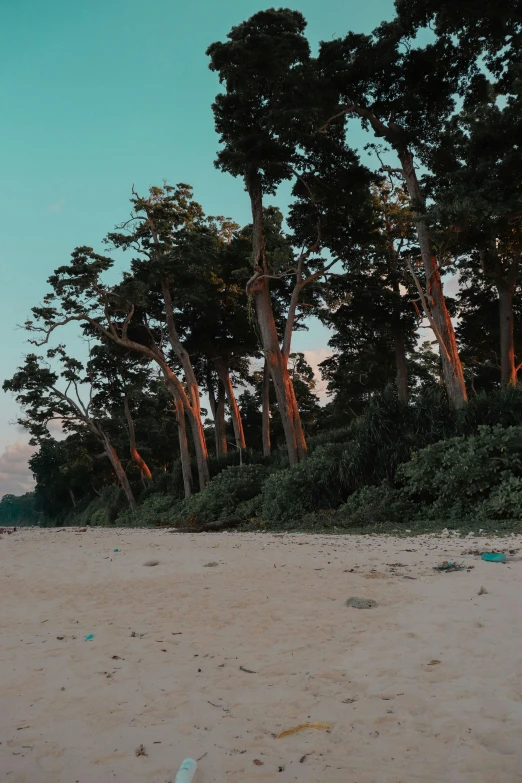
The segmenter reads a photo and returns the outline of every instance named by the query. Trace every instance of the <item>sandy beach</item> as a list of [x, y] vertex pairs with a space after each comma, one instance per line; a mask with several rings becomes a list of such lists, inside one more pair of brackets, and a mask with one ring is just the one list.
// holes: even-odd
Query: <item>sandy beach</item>
[[[466, 551], [489, 545], [507, 552], [522, 547], [522, 537], [341, 537], [230, 533], [195, 535], [143, 530], [25, 530], [1, 537], [0, 780], [14, 783], [172, 783], [183, 758], [201, 758], [194, 783], [264, 781], [315, 783], [513, 783], [522, 779], [522, 614], [520, 603], [522, 552], [511, 554], [506, 565], [486, 562]], [[445, 559], [464, 563], [465, 570], [440, 574], [432, 568]], [[363, 610], [345, 605], [351, 596], [373, 599], [378, 606]], [[279, 737], [281, 733], [306, 722], [324, 724]]]

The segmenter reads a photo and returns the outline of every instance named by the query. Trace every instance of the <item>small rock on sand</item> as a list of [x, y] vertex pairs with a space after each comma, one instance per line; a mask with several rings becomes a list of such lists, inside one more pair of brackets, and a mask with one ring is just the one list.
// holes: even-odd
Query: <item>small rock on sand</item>
[[358, 609], [367, 609], [376, 607], [378, 605], [376, 601], [372, 599], [357, 597], [351, 597], [347, 600], [346, 605]]

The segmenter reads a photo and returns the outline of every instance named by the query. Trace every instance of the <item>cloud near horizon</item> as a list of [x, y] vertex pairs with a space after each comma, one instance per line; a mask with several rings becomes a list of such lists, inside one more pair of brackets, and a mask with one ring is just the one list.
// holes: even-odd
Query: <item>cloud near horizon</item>
[[28, 460], [35, 452], [35, 447], [31, 445], [20, 439], [6, 446], [4, 452], [0, 456], [0, 497], [6, 494], [20, 495], [30, 491], [34, 488], [34, 480], [28, 466]]
[[314, 372], [316, 383], [315, 391], [319, 398], [321, 403], [325, 404], [328, 400], [327, 393], [327, 383], [322, 379], [320, 370], [318, 366], [319, 364], [332, 355], [332, 351], [327, 347], [322, 347], [318, 349], [310, 349], [301, 351], [312, 368]]

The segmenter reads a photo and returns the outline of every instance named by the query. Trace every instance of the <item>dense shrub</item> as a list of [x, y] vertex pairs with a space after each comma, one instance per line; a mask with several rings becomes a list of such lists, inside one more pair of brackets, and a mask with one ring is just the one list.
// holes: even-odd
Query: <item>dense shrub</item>
[[510, 387], [486, 393], [482, 393], [471, 398], [466, 406], [457, 413], [455, 435], [469, 435], [475, 433], [481, 425], [509, 427], [522, 425], [522, 389], [518, 387]]
[[140, 482], [135, 488], [139, 506], [132, 514], [120, 489], [108, 486], [94, 501], [86, 498], [73, 510], [64, 510], [53, 523], [84, 525], [148, 525], [163, 521], [174, 524], [203, 523], [236, 515], [246, 519], [259, 517], [270, 526], [296, 526], [358, 528], [366, 525], [434, 520], [457, 521], [474, 518], [497, 520], [522, 519], [522, 391], [514, 388], [476, 396], [461, 411], [453, 412], [438, 389], [418, 394], [410, 404], [401, 403], [390, 389], [370, 401], [365, 414], [344, 427], [323, 432], [309, 439], [309, 458], [302, 464], [289, 468], [285, 449], [276, 450], [269, 459], [249, 449], [242, 452], [243, 467], [238, 465], [239, 452], [235, 450], [223, 457], [208, 459], [212, 479], [205, 491], [185, 500], [180, 460], [176, 461], [171, 472], [156, 474], [153, 486], [144, 490]]
[[397, 480], [402, 486], [402, 496], [413, 502], [431, 518], [459, 519], [479, 514], [484, 517], [491, 513], [497, 518], [518, 518], [522, 516], [522, 486], [522, 427], [480, 426], [476, 434], [468, 437], [456, 437], [432, 445], [414, 454], [411, 460], [402, 466], [397, 473]]
[[157, 493], [170, 495], [172, 498], [182, 500], [184, 497], [184, 488], [181, 461], [178, 457], [173, 463], [171, 471], [154, 475], [154, 483], [152, 487], [146, 489], [140, 496], [143, 500]]
[[177, 515], [182, 504], [182, 502], [171, 494], [161, 493], [155, 493], [146, 498], [138, 507], [136, 511], [132, 512], [128, 507], [119, 517], [117, 521], [120, 525], [140, 526], [151, 526], [161, 523], [168, 523], [174, 525]]
[[345, 528], [357, 528], [388, 523], [407, 524], [414, 520], [420, 510], [398, 490], [385, 485], [379, 486], [365, 486], [353, 493], [343, 505], [339, 507], [335, 515], [334, 522], [335, 526]]
[[270, 523], [287, 523], [301, 520], [304, 514], [319, 509], [337, 508], [342, 498], [342, 485], [339, 464], [342, 455], [351, 448], [351, 444], [329, 444], [331, 445], [318, 447], [307, 460], [295, 466], [275, 472], [265, 482], [262, 493], [263, 497], [262, 514], [263, 519]]
[[119, 487], [113, 485], [104, 488], [98, 496], [84, 506], [81, 505], [69, 513], [62, 524], [84, 526], [84, 525], [101, 526], [105, 526], [115, 524], [120, 514], [128, 508], [127, 501], [123, 492]]
[[201, 524], [237, 515], [241, 516], [252, 509], [251, 501], [259, 495], [264, 482], [270, 471], [266, 466], [259, 464], [228, 467], [212, 479], [209, 485], [201, 492], [187, 499], [181, 504], [178, 514], [178, 520], [182, 523], [191, 522], [195, 524]]

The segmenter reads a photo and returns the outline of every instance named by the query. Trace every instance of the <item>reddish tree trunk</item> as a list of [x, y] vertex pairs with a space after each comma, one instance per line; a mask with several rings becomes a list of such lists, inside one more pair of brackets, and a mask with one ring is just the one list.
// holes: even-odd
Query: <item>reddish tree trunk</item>
[[146, 484], [150, 486], [153, 484], [152, 474], [147, 464], [139, 452], [137, 448], [135, 428], [130, 409], [130, 407], [127, 395], [124, 395], [124, 410], [126, 418], [129, 435], [131, 457], [138, 467]]
[[247, 291], [253, 298], [257, 322], [264, 353], [274, 385], [274, 389], [283, 426], [290, 464], [295, 464], [306, 456], [306, 442], [303, 434], [291, 378], [288, 371], [287, 363], [281, 350], [272, 306], [267, 276], [268, 271], [266, 261], [263, 228], [262, 195], [261, 179], [258, 172], [251, 172], [244, 178], [250, 196], [253, 220], [253, 238], [254, 274], [248, 284]]
[[455, 409], [461, 408], [467, 401], [467, 396], [462, 365], [458, 351], [455, 333], [445, 300], [439, 268], [433, 250], [431, 235], [424, 216], [425, 200], [417, 178], [412, 154], [408, 149], [399, 147], [397, 151], [400, 159], [408, 191], [414, 210], [414, 218], [426, 279], [426, 294], [432, 317], [438, 333], [437, 337], [439, 344], [442, 363], [444, 380], [450, 404]]
[[100, 437], [106, 454], [110, 461], [115, 473], [128, 501], [132, 511], [136, 510], [136, 501], [125, 470], [120, 460], [116, 451], [110, 442], [108, 436], [103, 432]]
[[263, 454], [266, 458], [271, 455], [270, 418], [270, 398], [269, 394], [270, 390], [270, 369], [267, 361], [265, 359], [263, 373], [262, 400], [262, 434]]
[[199, 482], [201, 491], [209, 483], [210, 477], [208, 466], [208, 453], [201, 416], [201, 412], [199, 388], [189, 355], [181, 343], [175, 327], [173, 306], [167, 278], [162, 278], [161, 283], [170, 344], [184, 371], [187, 397], [190, 403], [186, 411], [191, 427], [198, 469]]

